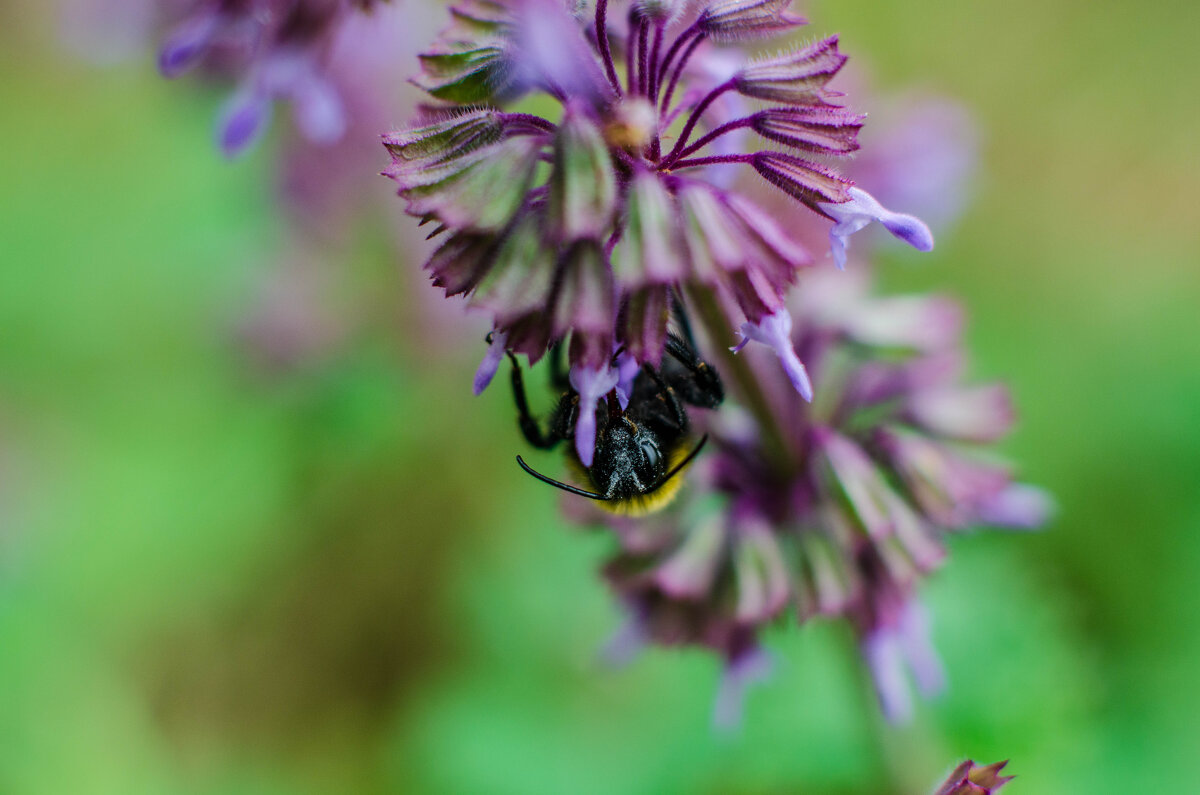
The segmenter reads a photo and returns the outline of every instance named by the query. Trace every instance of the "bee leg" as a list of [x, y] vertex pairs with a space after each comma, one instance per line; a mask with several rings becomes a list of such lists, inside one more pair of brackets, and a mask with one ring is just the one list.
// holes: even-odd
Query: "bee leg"
[[687, 346], [694, 350], [697, 347], [690, 320], [687, 315], [681, 296], [677, 289], [672, 289], [670, 295], [671, 307], [671, 313], [680, 331], [683, 340], [686, 341]]
[[554, 427], [558, 423], [551, 423], [551, 431], [543, 432], [529, 408], [522, 372], [519, 363], [514, 354], [509, 351], [508, 355], [512, 365], [511, 377], [514, 399], [518, 412], [518, 424], [527, 441], [536, 448], [545, 449], [551, 448], [563, 438]]
[[551, 384], [558, 390], [564, 392], [570, 390], [569, 379], [563, 362], [564, 343], [560, 340], [549, 347], [548, 361]]
[[573, 438], [573, 431], [577, 418], [579, 399], [576, 393], [568, 391], [563, 393], [557, 406], [551, 416], [549, 422], [549, 432], [556, 440]]
[[644, 364], [643, 370], [655, 383], [658, 388], [658, 396], [662, 398], [670, 409], [675, 423], [680, 433], [686, 433], [689, 425], [686, 413], [674, 389], [665, 382], [659, 372], [654, 368]]
[[724, 387], [714, 368], [698, 358], [693, 347], [674, 334], [668, 334], [664, 351], [690, 372], [691, 380], [684, 397], [692, 404], [705, 408], [715, 408], [724, 401]]

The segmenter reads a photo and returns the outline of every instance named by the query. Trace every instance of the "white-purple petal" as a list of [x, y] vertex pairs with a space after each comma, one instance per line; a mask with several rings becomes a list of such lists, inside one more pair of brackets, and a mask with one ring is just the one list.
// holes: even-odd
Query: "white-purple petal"
[[741, 342], [731, 349], [736, 353], [743, 349], [748, 342], [753, 341], [765, 344], [773, 350], [779, 358], [791, 383], [804, 400], [811, 402], [813, 398], [813, 388], [805, 367], [795, 352], [791, 337], [792, 317], [786, 308], [780, 308], [775, 313], [765, 316], [757, 323], [746, 322], [740, 327]]
[[979, 521], [988, 524], [1017, 529], [1035, 530], [1041, 528], [1054, 513], [1055, 505], [1053, 498], [1043, 489], [1027, 484], [1015, 483], [1008, 486], [976, 506], [976, 514]]
[[494, 377], [504, 356], [507, 345], [507, 334], [496, 330], [492, 335], [488, 350], [480, 364], [474, 377], [473, 390], [476, 396], [480, 395], [488, 386]]
[[879, 222], [894, 236], [921, 251], [930, 251], [935, 246], [931, 231], [921, 220], [913, 216], [888, 210], [867, 192], [851, 186], [847, 191], [851, 201], [840, 203], [823, 202], [817, 206], [837, 222], [830, 230], [831, 253], [838, 268], [843, 270], [847, 257], [848, 238], [873, 222]]
[[580, 397], [577, 419], [575, 429], [575, 444], [578, 457], [585, 467], [591, 467], [594, 457], [596, 431], [595, 404], [616, 388], [619, 381], [619, 374], [617, 370], [607, 365], [599, 369], [592, 369], [579, 366], [572, 367], [569, 373], [569, 381]]
[[235, 157], [240, 154], [259, 138], [266, 126], [266, 122], [271, 112], [271, 102], [269, 97], [258, 91], [252, 90], [243, 90], [236, 94], [221, 116], [218, 128], [218, 137], [221, 150], [228, 157]]
[[197, 61], [211, 43], [218, 29], [219, 15], [213, 11], [208, 10], [182, 22], [171, 34], [159, 52], [158, 65], [162, 75], [169, 78], [176, 77]]
[[755, 646], [741, 652], [727, 663], [715, 699], [713, 714], [713, 726], [719, 730], [729, 732], [737, 728], [741, 723], [746, 691], [750, 685], [764, 680], [770, 675], [771, 663], [770, 657], [759, 647]]
[[902, 611], [897, 629], [897, 635], [902, 653], [915, 679], [918, 688], [924, 697], [930, 698], [942, 692], [945, 687], [945, 676], [943, 664], [931, 640], [931, 629], [928, 612], [919, 602], [911, 599]]
[[632, 394], [634, 381], [641, 370], [641, 365], [636, 358], [627, 352], [622, 352], [617, 358], [617, 368], [619, 379], [616, 388], [618, 400], [622, 409], [627, 409]]
[[323, 77], [314, 73], [307, 79], [296, 85], [293, 90], [293, 112], [297, 125], [307, 140], [316, 144], [332, 144], [340, 140], [345, 133], [347, 126], [346, 113], [340, 96], [330, 81]]
[[601, 658], [607, 665], [615, 667], [623, 667], [627, 665], [648, 645], [649, 639], [643, 618], [636, 612], [631, 612], [623, 623], [605, 645], [601, 653]]
[[882, 627], [873, 631], [862, 641], [861, 650], [870, 671], [885, 719], [894, 724], [906, 723], [912, 719], [913, 708], [911, 695], [904, 671], [904, 655], [898, 638], [892, 629]]

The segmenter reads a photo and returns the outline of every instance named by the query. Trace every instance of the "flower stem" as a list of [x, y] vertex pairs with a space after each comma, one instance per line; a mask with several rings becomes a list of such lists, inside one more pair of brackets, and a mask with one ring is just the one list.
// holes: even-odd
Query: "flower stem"
[[639, 92], [648, 97], [650, 82], [649, 69], [649, 23], [644, 20], [639, 26], [638, 36], [639, 42], [638, 75]]
[[751, 116], [731, 121], [711, 131], [695, 142], [684, 149], [671, 161], [664, 161], [662, 168], [670, 168], [673, 163], [678, 161], [699, 150], [718, 137], [734, 130], [748, 127], [752, 125], [754, 120]]
[[608, 38], [606, 19], [608, 0], [597, 0], [595, 22], [597, 42], [602, 61], [603, 61], [608, 79], [618, 96], [621, 96], [621, 86], [617, 76]]
[[[665, 113], [669, 107], [676, 87], [686, 64], [691, 55], [704, 38], [703, 34], [697, 31], [687, 47], [671, 77], [660, 105], [660, 113]], [[664, 61], [660, 81], [664, 75], [675, 52], [674, 45]], [[675, 45], [679, 45], [689, 34], [694, 29], [689, 29], [676, 40]]]
[[675, 146], [666, 158], [666, 163], [676, 159], [685, 146], [698, 121], [711, 104], [723, 94], [735, 87], [735, 82], [731, 80], [714, 89], [700, 101], [688, 119], [680, 136]]
[[754, 154], [732, 154], [728, 155], [717, 155], [703, 158], [683, 159], [673, 159], [668, 158], [660, 168], [662, 170], [671, 170], [725, 163], [747, 163], [752, 162], [755, 156]]
[[660, 22], [656, 24], [654, 41], [650, 56], [648, 75], [648, 82], [647, 96], [653, 104], [656, 100], [660, 82], [658, 71], [660, 55], [665, 33], [665, 25]]
[[541, 117], [532, 114], [518, 113], [503, 113], [500, 120], [505, 124], [526, 124], [546, 132], [556, 132], [557, 126], [551, 122]]
[[639, 84], [639, 71], [638, 66], [644, 63], [645, 59], [646, 39], [645, 33], [646, 29], [645, 22], [640, 20], [633, 23], [629, 32], [629, 45], [630, 51], [627, 57], [627, 90], [630, 95], [638, 94]]

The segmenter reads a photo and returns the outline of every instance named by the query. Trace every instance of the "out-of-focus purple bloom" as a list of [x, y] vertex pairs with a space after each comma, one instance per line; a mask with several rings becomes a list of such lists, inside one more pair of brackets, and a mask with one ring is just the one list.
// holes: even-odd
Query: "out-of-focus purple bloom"
[[[821, 216], [837, 219], [827, 208], [847, 206], [847, 213], [873, 212], [846, 179], [811, 156], [833, 159], [855, 152], [864, 117], [832, 103], [840, 95], [828, 86], [846, 61], [835, 36], [748, 64], [730, 60], [713, 43], [770, 38], [793, 30], [804, 21], [788, 12], [789, 0], [712, 2], [682, 16], [684, 3], [634, 3], [624, 33], [609, 25], [607, 0], [596, 2], [594, 19], [581, 19], [576, 4], [557, 0], [469, 0], [451, 8], [452, 24], [421, 58], [422, 72], [414, 81], [442, 104], [429, 106], [416, 125], [384, 137], [393, 162], [384, 173], [397, 182], [408, 212], [430, 224], [443, 245], [426, 264], [435, 284], [488, 313], [495, 327], [506, 332], [510, 349], [536, 361], [552, 343], [568, 340], [569, 364], [595, 371], [620, 349], [642, 364], [658, 366], [663, 355], [669, 310], [696, 290], [718, 294], [743, 312], [747, 337], [771, 339], [798, 391], [810, 398], [812, 388], [796, 355], [777, 345], [785, 295], [810, 257], [776, 219], [708, 173], [710, 169], [751, 166], [769, 182]], [[503, 108], [528, 92], [545, 92], [565, 108], [561, 122]], [[750, 131], [777, 147], [761, 151], [742, 150]], [[899, 230], [902, 217], [879, 209], [874, 215]], [[910, 229], [907, 237], [926, 249], [932, 244]], [[769, 103], [759, 111], [745, 107], [745, 98]], [[680, 133], [671, 125], [683, 117]]]
[[713, 723], [716, 728], [725, 731], [731, 731], [740, 725], [746, 692], [751, 685], [764, 680], [770, 676], [771, 662], [769, 656], [758, 646], [753, 644], [743, 649], [739, 649], [727, 662], [714, 704]]
[[340, 140], [348, 124], [343, 102], [327, 74], [328, 53], [339, 30], [353, 12], [369, 10], [385, 0], [300, 0], [284, 3], [273, 0], [196, 0], [185, 10], [159, 51], [159, 69], [166, 77], [175, 77], [212, 58], [236, 74], [240, 84], [221, 115], [217, 139], [227, 156], [237, 156], [263, 133], [273, 103], [280, 99], [290, 100], [298, 129], [312, 142], [327, 144]]
[[911, 671], [922, 695], [928, 698], [938, 694], [944, 686], [944, 674], [940, 660], [931, 642], [926, 612], [919, 604], [909, 601], [899, 608], [899, 614], [889, 623], [872, 626], [865, 634], [861, 642], [863, 656], [872, 675], [885, 717], [893, 723], [904, 723], [911, 719], [913, 710], [906, 672]]
[[1043, 489], [1027, 484], [1015, 483], [981, 501], [978, 506], [979, 520], [985, 524], [1014, 529], [1038, 529], [1047, 523], [1054, 514], [1055, 506], [1053, 498]]
[[[887, 717], [900, 722], [912, 714], [909, 673], [924, 696], [940, 691], [944, 677], [916, 591], [922, 577], [945, 562], [945, 535], [981, 525], [1027, 528], [1048, 516], [1048, 499], [1039, 491], [1015, 482], [1010, 468], [982, 450], [1011, 427], [1012, 410], [1001, 387], [962, 385], [959, 313], [948, 299], [933, 297], [875, 298], [862, 281], [832, 271], [800, 285], [794, 325], [778, 319], [763, 334], [774, 348], [803, 353], [823, 398], [812, 409], [795, 400], [793, 378], [748, 358], [756, 381], [767, 393], [770, 418], [760, 414], [739, 424], [711, 423], [712, 447], [701, 491], [722, 495], [725, 506], [714, 514], [710, 496], [682, 504], [656, 519], [645, 535], [656, 542], [625, 546], [606, 571], [622, 602], [636, 606], [649, 642], [705, 645], [727, 656], [753, 642], [761, 628], [792, 606], [801, 619], [843, 617], [852, 623]], [[875, 311], [891, 320], [864, 329], [864, 320]], [[914, 334], [921, 318], [936, 325], [937, 333]], [[817, 301], [821, 311], [802, 312]]]
[[[412, 81], [433, 98], [412, 125], [383, 137], [392, 161], [384, 173], [438, 246], [424, 265], [434, 284], [487, 316], [496, 336], [476, 376], [477, 393], [492, 379], [504, 354], [525, 354], [532, 364], [557, 345], [568, 357], [573, 460], [591, 468], [605, 411], [614, 418], [629, 406], [637, 373], [665, 370], [671, 320], [683, 328], [697, 315], [707, 341], [723, 340], [740, 326], [739, 352], [754, 340], [769, 348], [783, 366], [767, 368], [753, 349], [729, 363], [748, 411], [740, 425], [726, 416], [689, 422], [689, 429], [708, 432], [713, 449], [689, 476], [702, 496], [645, 520], [607, 517], [621, 545], [604, 573], [630, 617], [619, 657], [646, 643], [701, 646], [719, 653], [727, 666], [714, 717], [723, 724], [737, 717], [746, 684], [764, 673], [759, 631], [791, 608], [802, 619], [842, 617], [852, 624], [888, 717], [901, 720], [911, 713], [907, 676], [927, 695], [941, 688], [943, 676], [916, 593], [921, 577], [943, 564], [947, 534], [980, 524], [1027, 526], [1046, 514], [1006, 467], [980, 451], [1009, 430], [1014, 414], [1001, 387], [961, 385], [961, 312], [953, 301], [929, 296], [872, 297], [862, 281], [834, 270], [806, 272], [797, 297], [789, 294], [813, 259], [798, 241], [806, 224], [823, 223], [838, 271], [846, 265], [848, 237], [874, 221], [922, 252], [934, 247], [930, 229], [913, 216], [891, 211], [829, 164], [856, 152], [864, 116], [843, 108], [831, 83], [846, 61], [834, 36], [745, 64], [717, 44], [768, 39], [802, 25], [785, 0], [720, 0], [695, 6], [669, 0], [634, 0], [621, 27], [610, 25], [608, 0], [597, 0], [587, 20], [569, 0], [465, 0], [451, 8], [452, 24], [421, 57], [421, 74]], [[786, 210], [771, 212], [730, 185], [737, 169], [756, 172]], [[554, 120], [511, 108], [513, 102], [535, 91], [549, 95], [563, 110]]]
[[60, 29], [63, 42], [72, 52], [93, 63], [107, 64], [131, 59], [141, 54], [154, 28], [156, 17], [156, 0], [63, 0], [60, 4]]
[[331, 277], [322, 267], [322, 263], [309, 252], [294, 251], [266, 271], [252, 301], [243, 309], [236, 325], [237, 342], [260, 374], [274, 376], [297, 371], [329, 357], [348, 333], [351, 321], [327, 301]]
[[870, 131], [864, 136], [863, 156], [854, 165], [853, 176], [872, 186], [872, 193], [885, 205], [903, 207], [919, 216], [940, 234], [951, 226], [968, 206], [972, 184], [978, 166], [980, 133], [968, 110], [960, 104], [945, 97], [907, 93], [880, 102], [881, 107], [872, 111]]

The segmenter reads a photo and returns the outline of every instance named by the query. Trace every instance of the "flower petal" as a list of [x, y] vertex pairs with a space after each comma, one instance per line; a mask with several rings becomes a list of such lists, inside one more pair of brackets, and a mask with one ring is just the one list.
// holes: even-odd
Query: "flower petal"
[[739, 332], [743, 339], [739, 344], [732, 349], [735, 353], [741, 350], [750, 341], [760, 342], [771, 348], [780, 359], [789, 380], [804, 400], [811, 402], [813, 398], [813, 388], [806, 369], [795, 352], [791, 338], [792, 319], [786, 308], [781, 308], [773, 314], [765, 316], [757, 323], [743, 323]]
[[617, 386], [619, 379], [618, 371], [608, 366], [594, 369], [574, 365], [569, 372], [569, 381], [580, 397], [578, 415], [575, 430], [575, 448], [581, 463], [590, 468], [594, 459], [596, 432], [595, 405]]
[[850, 187], [847, 192], [850, 200], [838, 203], [821, 202], [816, 206], [836, 221], [830, 232], [831, 251], [838, 269], [844, 268], [849, 236], [875, 221], [880, 223], [894, 236], [924, 253], [934, 248], [934, 239], [928, 227], [916, 217], [887, 210], [873, 196], [858, 188]]
[[494, 331], [492, 335], [488, 350], [480, 364], [474, 377], [473, 390], [476, 396], [480, 395], [487, 387], [494, 377], [505, 354], [507, 343], [507, 334], [499, 331]]

